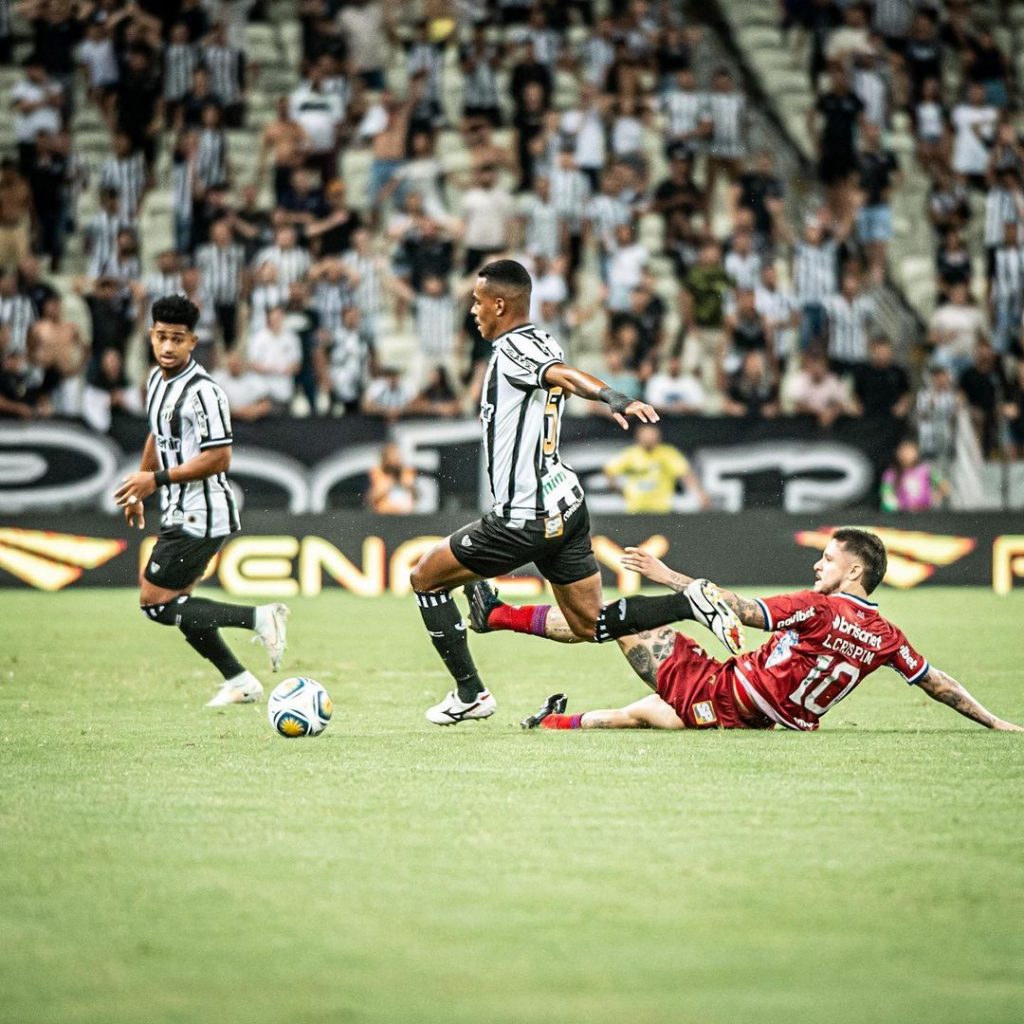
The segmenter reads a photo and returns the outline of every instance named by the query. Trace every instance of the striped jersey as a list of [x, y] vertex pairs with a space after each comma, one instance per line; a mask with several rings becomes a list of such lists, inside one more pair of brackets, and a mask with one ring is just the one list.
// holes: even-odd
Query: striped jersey
[[553, 337], [528, 322], [495, 338], [493, 352], [484, 380], [480, 415], [483, 426], [486, 463], [493, 512], [502, 518], [532, 520], [563, 513], [583, 498], [583, 491], [573, 470], [561, 462], [559, 451], [560, 420], [566, 398], [561, 388], [544, 386], [543, 376], [550, 367], [564, 362], [564, 353]]
[[794, 250], [792, 275], [795, 293], [800, 304], [822, 303], [831, 295], [838, 291], [838, 248], [833, 240], [829, 239], [816, 246], [803, 241], [797, 243]]
[[[191, 362], [171, 379], [164, 379], [159, 367], [150, 374], [147, 389], [147, 419], [154, 442], [160, 468], [169, 469], [194, 459], [201, 451], [232, 444], [230, 413], [226, 395], [197, 362]], [[165, 535], [182, 535], [194, 537], [221, 537], [237, 531], [240, 525], [236, 501], [225, 473], [217, 473], [205, 479], [160, 487], [161, 533]]]
[[700, 92], [671, 89], [662, 96], [661, 105], [664, 113], [665, 133], [668, 139], [673, 140], [690, 139], [695, 133], [708, 108], [707, 95]]

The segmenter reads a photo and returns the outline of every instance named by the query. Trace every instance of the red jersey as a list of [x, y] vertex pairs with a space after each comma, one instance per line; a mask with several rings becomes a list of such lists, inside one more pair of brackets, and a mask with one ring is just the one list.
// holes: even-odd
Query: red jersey
[[817, 730], [820, 716], [849, 694], [866, 677], [884, 665], [899, 671], [908, 684], [916, 683], [929, 671], [928, 662], [911, 646], [903, 632], [879, 614], [875, 602], [843, 593], [825, 596], [810, 590], [757, 601], [774, 636], [753, 652], [738, 655], [730, 661], [740, 698], [746, 696], [757, 710], [785, 728], [804, 730]]

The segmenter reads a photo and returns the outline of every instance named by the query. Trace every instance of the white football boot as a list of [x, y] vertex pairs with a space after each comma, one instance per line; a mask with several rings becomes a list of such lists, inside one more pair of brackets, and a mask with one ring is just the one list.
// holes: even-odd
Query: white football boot
[[456, 692], [449, 692], [443, 700], [426, 711], [425, 715], [428, 721], [439, 726], [447, 726], [470, 720], [484, 719], [493, 715], [497, 707], [496, 699], [486, 690], [477, 695], [471, 703], [465, 703], [460, 700]]
[[244, 670], [242, 673], [225, 681], [213, 698], [207, 703], [205, 707], [220, 707], [236, 704], [252, 703], [261, 700], [263, 693], [263, 687], [259, 680], [251, 673]]
[[685, 590], [696, 620], [710, 630], [732, 655], [742, 652], [744, 644], [742, 624], [737, 616], [722, 598], [717, 586], [707, 579], [701, 578], [693, 580]]
[[255, 621], [256, 635], [252, 641], [261, 643], [267, 651], [273, 673], [278, 671], [286, 648], [287, 620], [291, 611], [284, 603], [275, 603], [256, 607], [256, 617]]

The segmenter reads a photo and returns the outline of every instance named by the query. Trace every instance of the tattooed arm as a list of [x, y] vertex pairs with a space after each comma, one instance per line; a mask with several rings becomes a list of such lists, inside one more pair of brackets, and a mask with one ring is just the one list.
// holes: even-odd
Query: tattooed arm
[[[668, 587], [680, 593], [693, 581], [693, 577], [674, 571], [650, 553], [636, 547], [627, 547], [621, 564], [626, 569], [639, 573], [651, 581]], [[757, 602], [742, 597], [719, 586], [719, 594], [745, 625], [764, 630], [768, 628], [764, 614]]]
[[986, 709], [968, 693], [965, 688], [948, 674], [930, 665], [928, 673], [916, 685], [933, 699], [949, 706], [962, 715], [988, 728], [1000, 731], [1024, 731], [1024, 727], [1000, 719]]

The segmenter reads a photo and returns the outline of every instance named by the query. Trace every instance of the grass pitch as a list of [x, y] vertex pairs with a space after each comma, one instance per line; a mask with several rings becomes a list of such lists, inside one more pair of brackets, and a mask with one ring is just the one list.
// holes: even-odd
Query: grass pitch
[[[365, 601], [336, 592], [294, 603], [287, 673], [318, 677], [335, 698], [335, 721], [318, 740], [285, 741], [271, 734], [262, 706], [205, 711], [215, 680], [177, 632], [145, 622], [128, 591], [53, 594], [3, 592], [0, 661], [0, 1021], [20, 1024], [428, 1022], [694, 1022], [1008, 1022], [1021, 1020], [1024, 900], [1024, 737], [985, 732], [881, 670], [828, 716], [820, 733], [521, 733], [515, 723], [551, 690], [567, 690], [571, 709], [619, 705], [645, 692], [614, 648], [565, 648], [512, 634], [472, 638], [478, 662], [502, 705], [495, 720], [441, 730], [421, 715], [448, 685], [410, 599]], [[956, 675], [993, 711], [1023, 721], [1024, 593], [1000, 599], [984, 591], [930, 589], [883, 596], [883, 607], [932, 661]], [[267, 683], [263, 653], [232, 632], [230, 638]]]

